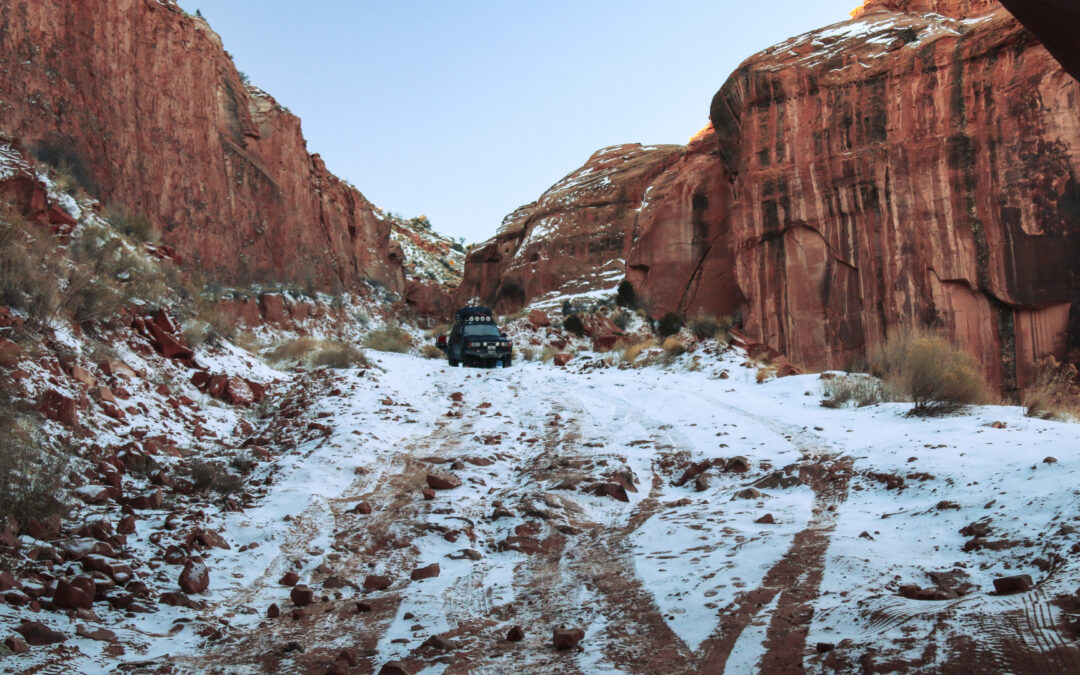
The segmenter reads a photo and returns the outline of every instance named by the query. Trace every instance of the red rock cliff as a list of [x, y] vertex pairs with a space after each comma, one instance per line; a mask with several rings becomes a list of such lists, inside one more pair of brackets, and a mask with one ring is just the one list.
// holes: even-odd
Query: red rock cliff
[[82, 183], [103, 202], [148, 215], [189, 263], [229, 283], [295, 280], [348, 287], [365, 278], [379, 279], [397, 291], [404, 287], [399, 250], [389, 241], [390, 229], [358, 191], [331, 175], [317, 155], [308, 154], [298, 120], [266, 94], [244, 84], [218, 37], [203, 20], [185, 14], [169, 0], [4, 0], [0, 10], [0, 127], [44, 158], [68, 163]]
[[[1080, 346], [1080, 87], [1006, 11], [979, 12], [984, 3], [899, 2], [871, 2], [858, 20], [792, 39], [747, 60], [716, 95], [710, 109], [726, 171], [735, 178], [731, 225], [738, 285], [747, 297], [746, 330], [807, 366], [839, 366], [861, 355], [893, 325], [921, 322], [941, 325], [980, 357], [993, 377], [1007, 388], [1027, 382], [1035, 359]], [[901, 14], [879, 7], [935, 9], [939, 14]], [[963, 4], [984, 15], [956, 21], [939, 15], [965, 16]]]
[[683, 150], [678, 146], [645, 147], [632, 144], [607, 148], [595, 153], [584, 166], [567, 176], [543, 194], [539, 200], [518, 209], [507, 217], [494, 238], [472, 250], [467, 257], [464, 278], [457, 293], [460, 301], [478, 298], [501, 312], [512, 312], [548, 293], [561, 296], [581, 293], [603, 288], [613, 289], [625, 275], [626, 260], [636, 217], [643, 204], [646, 191], [656, 177], [680, 158]]
[[742, 296], [735, 285], [729, 235], [731, 186], [724, 171], [710, 126], [695, 137], [687, 147], [624, 145], [598, 151], [587, 163], [551, 188], [535, 203], [522, 207], [506, 218], [496, 237], [470, 252], [458, 301], [478, 298], [502, 312], [513, 312], [528, 303], [580, 294], [614, 290], [621, 279], [630, 279], [643, 306], [659, 317], [670, 310], [684, 313], [701, 308], [721, 316], [737, 310]]

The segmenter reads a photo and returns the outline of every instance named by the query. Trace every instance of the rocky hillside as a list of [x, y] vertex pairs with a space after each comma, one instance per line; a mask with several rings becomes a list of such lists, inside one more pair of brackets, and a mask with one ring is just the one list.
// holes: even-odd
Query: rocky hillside
[[[505, 309], [521, 307], [572, 281], [585, 291], [611, 287], [625, 275], [651, 314], [741, 311], [747, 333], [808, 367], [841, 366], [860, 357], [894, 325], [926, 323], [942, 327], [978, 356], [1005, 390], [1031, 382], [1031, 365], [1047, 354], [1063, 355], [1080, 348], [1080, 278], [1075, 263], [1080, 232], [1080, 114], [1080, 89], [1030, 33], [999, 5], [988, 0], [870, 0], [848, 21], [791, 39], [746, 60], [717, 93], [710, 110], [713, 127], [684, 148], [652, 156], [640, 179], [612, 181], [611, 192], [624, 196], [632, 205], [605, 219], [594, 236], [614, 230], [619, 238], [599, 267], [565, 271], [522, 246], [540, 231], [554, 250], [570, 237], [588, 238], [591, 220], [571, 210], [550, 228], [540, 228], [530, 206], [508, 218], [522, 227], [508, 228], [469, 256], [461, 297], [478, 296]], [[606, 271], [603, 283], [594, 283], [593, 271]]]
[[185, 14], [172, 0], [90, 0], [74, 3], [10, 0], [0, 6], [0, 128], [44, 161], [62, 169], [103, 203], [150, 219], [166, 243], [178, 251], [189, 268], [232, 285], [292, 281], [348, 289], [363, 279], [376, 279], [397, 292], [405, 289], [399, 250], [390, 240], [390, 227], [356, 189], [332, 175], [318, 156], [308, 153], [298, 119], [266, 93], [246, 84], [216, 34], [203, 19]]
[[424, 216], [406, 219], [391, 212], [385, 215], [392, 225], [391, 239], [402, 250], [402, 262], [406, 279], [405, 300], [412, 311], [418, 315], [444, 320], [451, 316], [454, 308], [451, 300], [461, 281], [464, 268], [465, 250], [463, 244], [434, 230], [431, 222]]

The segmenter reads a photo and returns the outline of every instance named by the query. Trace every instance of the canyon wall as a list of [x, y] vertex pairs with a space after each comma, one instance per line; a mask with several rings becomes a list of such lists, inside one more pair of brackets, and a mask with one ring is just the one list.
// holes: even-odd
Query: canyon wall
[[0, 7], [0, 132], [21, 142], [42, 160], [65, 167], [90, 193], [108, 205], [149, 217], [189, 266], [227, 283], [301, 281], [325, 288], [349, 288], [362, 279], [377, 279], [398, 292], [404, 289], [400, 249], [390, 242], [390, 226], [358, 191], [331, 174], [318, 156], [308, 153], [298, 120], [266, 93], [245, 84], [218, 37], [203, 19], [189, 16], [170, 0], [6, 0]]
[[[1036, 40], [1001, 7], [950, 10], [940, 2], [869, 2], [857, 20], [790, 40], [747, 60], [714, 97], [711, 113], [726, 171], [734, 177], [736, 196], [731, 216], [738, 285], [747, 298], [746, 331], [809, 367], [839, 366], [860, 357], [892, 327], [903, 324], [937, 324], [977, 355], [993, 379], [1007, 389], [1029, 382], [1036, 359], [1080, 347], [1077, 323], [1080, 306], [1080, 88]], [[940, 14], [896, 13], [907, 6], [933, 5]]]
[[[1030, 383], [1036, 360], [1080, 349], [1080, 88], [1037, 40], [1006, 11], [992, 0], [870, 0], [854, 13], [855, 19], [800, 36], [751, 57], [728, 79], [711, 103], [711, 125], [688, 145], [638, 157], [648, 171], [595, 173], [613, 151], [603, 151], [535, 203], [509, 216], [498, 236], [470, 254], [461, 295], [497, 302], [502, 309], [516, 309], [571, 281], [575, 293], [615, 286], [619, 264], [651, 315], [742, 312], [745, 332], [808, 368], [841, 367], [859, 360], [893, 328], [904, 325], [938, 326], [979, 357], [993, 381], [1007, 391]], [[595, 180], [599, 195], [619, 192], [621, 208], [601, 213], [579, 197], [554, 199], [582, 176]], [[562, 241], [609, 237], [612, 255], [566, 259]], [[538, 214], [559, 213], [540, 227]], [[537, 208], [555, 200], [560, 208]]]

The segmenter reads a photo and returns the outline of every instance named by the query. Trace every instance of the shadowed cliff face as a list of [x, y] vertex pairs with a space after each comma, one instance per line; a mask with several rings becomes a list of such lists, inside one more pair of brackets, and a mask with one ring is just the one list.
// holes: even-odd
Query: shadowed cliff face
[[185, 15], [173, 3], [154, 0], [9, 0], [0, 5], [0, 126], [46, 161], [67, 163], [86, 188], [101, 200], [149, 216], [189, 264], [227, 282], [309, 280], [319, 286], [349, 286], [364, 278], [375, 278], [400, 291], [404, 286], [399, 251], [389, 241], [390, 228], [361, 194], [332, 175], [317, 155], [308, 154], [299, 121], [266, 94], [244, 84], [217, 36], [203, 20]]
[[877, 11], [876, 5], [927, 3], [873, 2], [858, 20], [796, 38], [748, 59], [715, 96], [711, 111], [726, 169], [736, 177], [731, 227], [738, 285], [747, 298], [746, 329], [807, 367], [838, 366], [861, 355], [893, 326], [914, 323], [940, 325], [978, 355], [994, 379], [1008, 388], [1028, 382], [1032, 363], [1041, 356], [1080, 347], [1068, 334], [1069, 312], [1076, 313], [1080, 283], [1080, 87], [1003, 8], [961, 22], [940, 16]]
[[1075, 78], [1080, 80], [1080, 4], [1072, 0], [1001, 0], [1002, 4], [1042, 41], [1047, 48]]

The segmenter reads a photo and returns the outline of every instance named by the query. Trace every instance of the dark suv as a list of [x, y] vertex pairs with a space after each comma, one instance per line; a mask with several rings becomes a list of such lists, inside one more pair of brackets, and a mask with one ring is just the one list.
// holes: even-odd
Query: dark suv
[[512, 343], [500, 333], [489, 309], [481, 307], [466, 307], [456, 310], [454, 324], [449, 336], [442, 335], [437, 338], [437, 346], [447, 354], [449, 366], [456, 366], [460, 363], [466, 365], [509, 366], [512, 359]]

